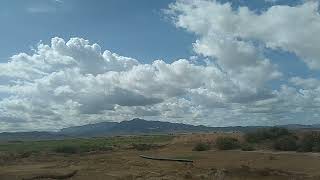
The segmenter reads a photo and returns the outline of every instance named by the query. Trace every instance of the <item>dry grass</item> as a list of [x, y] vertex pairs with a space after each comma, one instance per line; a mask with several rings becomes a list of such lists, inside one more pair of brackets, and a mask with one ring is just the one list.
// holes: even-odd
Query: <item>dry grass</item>
[[[251, 152], [235, 151], [219, 151], [213, 150], [200, 152], [192, 151], [193, 145], [200, 141], [214, 143], [214, 139], [221, 135], [225, 135], [239, 138], [239, 134], [194, 134], [190, 135], [182, 135], [175, 138], [167, 145], [159, 148], [141, 152], [134, 149], [118, 149], [114, 151], [98, 153], [61, 155], [63, 154], [40, 154], [36, 156], [31, 156], [23, 158], [18, 158], [13, 162], [8, 162], [0, 167], [0, 180], [20, 180], [25, 177], [33, 177], [45, 174], [60, 174], [64, 175], [77, 170], [77, 173], [70, 179], [75, 180], [86, 180], [90, 179], [101, 180], [142, 180], [146, 179], [151, 180], [169, 180], [173, 179], [180, 180], [184, 179], [201, 180], [253, 180], [257, 179], [262, 180], [287, 180], [292, 179], [299, 180], [319, 179], [320, 173], [317, 168], [320, 167], [320, 154], [284, 152], [280, 153], [263, 151], [259, 152], [255, 151]], [[181, 157], [194, 160], [194, 163], [169, 162], [165, 161], [156, 161], [139, 158], [140, 154], [153, 156], [174, 158]]]
[[186, 134], [178, 135], [173, 139], [171, 143], [174, 144], [193, 144], [196, 142], [202, 142], [211, 144], [215, 144], [214, 143], [218, 137], [232, 137], [238, 139], [239, 141], [243, 141], [242, 135], [244, 134], [240, 133], [209, 133], [205, 134], [196, 133], [192, 134]]

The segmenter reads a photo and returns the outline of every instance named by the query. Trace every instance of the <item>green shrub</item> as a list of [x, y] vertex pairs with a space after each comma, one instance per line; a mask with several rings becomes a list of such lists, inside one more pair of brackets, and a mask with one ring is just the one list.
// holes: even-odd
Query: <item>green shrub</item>
[[303, 135], [303, 136], [301, 140], [300, 139], [298, 151], [301, 152], [311, 152], [313, 147], [314, 140], [311, 134], [307, 134]]
[[58, 153], [73, 154], [78, 153], [80, 151], [79, 148], [80, 147], [69, 145], [65, 145], [63, 146], [59, 146], [55, 148], [54, 147], [54, 152]]
[[289, 136], [293, 134], [288, 130], [284, 128], [276, 127], [270, 127], [272, 128], [259, 129], [255, 131], [246, 133], [244, 136], [244, 137], [247, 142], [254, 143], [258, 143], [262, 141], [269, 140], [274, 140], [279, 138], [283, 136]]
[[100, 146], [100, 147], [96, 149], [99, 151], [110, 151], [114, 149], [112, 146]]
[[314, 144], [312, 148], [312, 152], [320, 152], [320, 143], [318, 142]]
[[198, 143], [194, 146], [193, 151], [205, 151], [210, 150], [210, 145], [207, 143], [202, 142]]
[[297, 150], [297, 138], [293, 136], [286, 136], [282, 137], [278, 138], [280, 139], [275, 140], [274, 144], [273, 145], [274, 149], [284, 151], [293, 151]]
[[132, 147], [137, 150], [140, 151], [145, 151], [149, 150], [154, 146], [151, 144], [132, 144]]
[[304, 134], [299, 142], [299, 147], [298, 151], [303, 152], [312, 152], [310, 151], [316, 152], [320, 152], [320, 132], [309, 132], [311, 133], [306, 133]]
[[101, 144], [83, 144], [79, 146], [79, 151], [82, 152], [100, 151], [108, 151], [114, 149], [110, 146], [109, 146]]
[[20, 158], [27, 158], [29, 157], [34, 153], [36, 152], [32, 151], [23, 151], [25, 152], [20, 152], [19, 155]]
[[235, 138], [231, 137], [219, 137], [217, 138], [215, 143], [217, 148], [221, 150], [227, 150], [236, 149], [240, 147], [239, 140]]
[[244, 143], [242, 144], [241, 145], [241, 150], [244, 151], [251, 151], [255, 150], [254, 146], [252, 144], [248, 143]]
[[253, 132], [247, 132], [244, 136], [245, 141], [251, 143], [259, 143], [263, 138], [262, 139], [263, 135], [263, 131], [261, 130], [257, 130]]

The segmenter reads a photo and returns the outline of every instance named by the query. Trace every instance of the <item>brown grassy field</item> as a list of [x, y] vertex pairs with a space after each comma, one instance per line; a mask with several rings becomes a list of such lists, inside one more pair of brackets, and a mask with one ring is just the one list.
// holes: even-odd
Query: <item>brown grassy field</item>
[[[43, 152], [33, 153], [27, 156], [5, 156], [5, 152], [1, 155], [0, 174], [0, 180], [43, 179], [49, 179], [49, 177], [59, 179], [86, 180], [143, 180], [141, 179], [160, 180], [190, 179], [199, 180], [252, 180], [256, 179], [265, 180], [289, 180], [320, 179], [320, 154], [316, 153], [279, 152], [269, 151], [255, 151], [247, 152], [239, 150], [221, 151], [213, 149], [200, 152], [192, 150], [195, 144], [200, 141], [213, 143], [217, 136], [228, 136], [241, 137], [240, 134], [230, 133], [232, 134], [200, 134], [178, 135], [174, 138], [168, 138], [164, 141], [154, 142], [162, 145], [146, 151], [139, 151], [130, 147], [130, 144], [124, 144], [112, 150], [104, 151], [67, 154], [63, 154], [48, 152]], [[189, 163], [149, 160], [138, 157], [140, 154], [163, 157], [190, 159], [195, 161], [193, 163]]]

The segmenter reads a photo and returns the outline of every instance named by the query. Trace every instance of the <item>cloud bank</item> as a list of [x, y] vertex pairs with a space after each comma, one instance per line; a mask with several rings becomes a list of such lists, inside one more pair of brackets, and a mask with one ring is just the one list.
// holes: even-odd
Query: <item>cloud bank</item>
[[259, 14], [243, 6], [233, 10], [230, 3], [223, 4], [217, 1], [178, 1], [170, 5], [166, 12], [176, 26], [196, 35], [198, 39], [193, 44], [195, 54], [200, 57], [198, 61], [181, 59], [168, 63], [162, 60], [156, 60], [149, 64], [144, 64], [133, 58], [120, 56], [107, 50], [103, 51], [99, 45], [78, 37], [67, 40], [56, 37], [51, 39], [51, 44], [40, 44], [32, 54], [20, 53], [11, 57], [7, 63], [0, 63], [0, 103], [0, 131], [47, 130], [56, 130], [63, 127], [101, 121], [120, 121], [138, 117], [150, 119], [217, 126], [238, 125], [269, 125], [291, 123], [316, 123], [319, 116], [320, 94], [320, 81], [316, 78], [290, 77], [278, 88], [273, 88], [271, 83], [284, 77], [277, 64], [265, 55], [266, 50], [287, 52], [295, 54], [312, 70], [320, 70], [319, 37], [316, 32], [320, 32], [319, 2], [307, 1], [296, 6], [274, 6]]

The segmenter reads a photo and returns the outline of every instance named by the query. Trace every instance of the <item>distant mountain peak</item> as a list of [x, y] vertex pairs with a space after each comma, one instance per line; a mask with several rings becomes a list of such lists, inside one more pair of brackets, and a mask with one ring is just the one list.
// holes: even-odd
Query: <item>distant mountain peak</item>
[[129, 122], [143, 122], [148, 121], [143, 119], [138, 118], [134, 118], [131, 120], [126, 121]]

